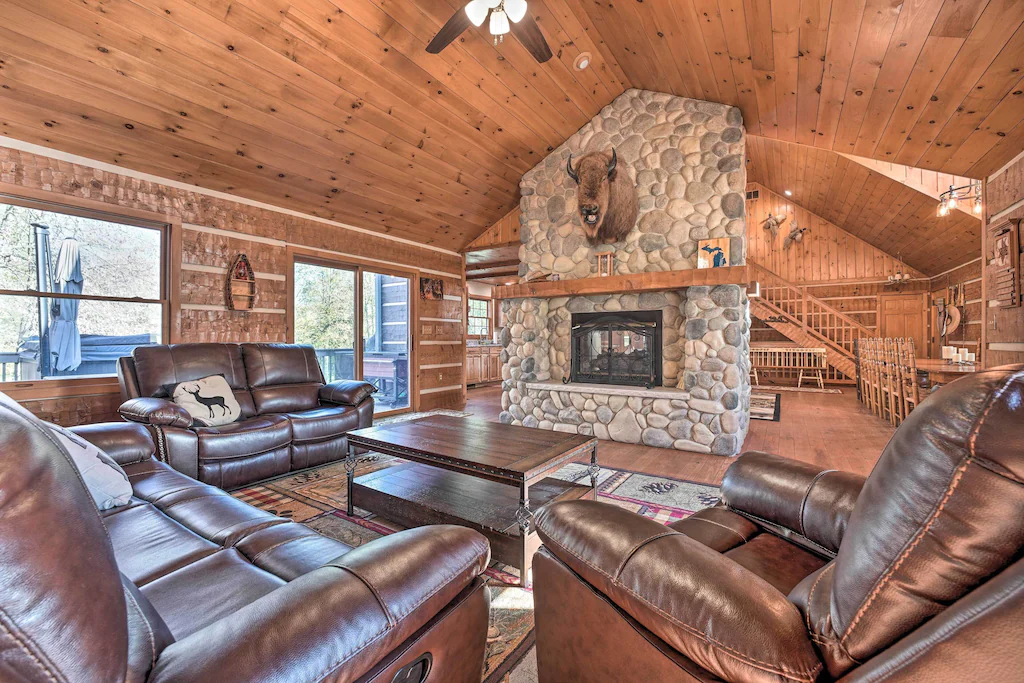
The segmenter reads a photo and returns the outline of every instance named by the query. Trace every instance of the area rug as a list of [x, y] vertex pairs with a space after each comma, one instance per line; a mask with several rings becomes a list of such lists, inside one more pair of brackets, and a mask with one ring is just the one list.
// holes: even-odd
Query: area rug
[[[232, 495], [264, 510], [300, 522], [321, 533], [354, 547], [401, 529], [400, 525], [356, 507], [354, 516], [346, 515], [346, 475], [344, 463], [338, 462], [234, 491]], [[533, 593], [518, 587], [518, 570], [494, 561], [487, 571], [491, 601], [491, 630], [482, 682], [499, 683], [523, 661], [512, 677], [520, 679], [533, 664], [531, 652], [534, 642]], [[601, 468], [598, 478], [598, 494], [600, 499], [666, 524], [718, 503], [720, 499], [719, 487], [699, 483], [610, 468]], [[360, 457], [357, 476], [402, 463], [399, 459], [370, 452]], [[585, 464], [570, 464], [553, 475], [563, 480], [589, 482]], [[427, 415], [420, 413], [402, 418], [414, 419]]]
[[781, 405], [781, 395], [777, 393], [771, 394], [751, 392], [751, 411], [750, 418], [759, 420], [774, 421], [778, 422], [780, 419]]

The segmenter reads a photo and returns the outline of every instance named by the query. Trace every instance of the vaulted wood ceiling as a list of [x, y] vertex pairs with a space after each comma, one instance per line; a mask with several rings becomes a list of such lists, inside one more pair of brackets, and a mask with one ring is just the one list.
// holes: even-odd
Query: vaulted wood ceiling
[[[541, 66], [511, 37], [495, 48], [485, 31], [473, 29], [437, 56], [423, 50], [436, 31], [464, 4], [461, 0], [3, 0], [0, 7], [0, 133], [10, 137], [448, 248], [461, 248], [516, 204], [518, 178], [628, 86], [646, 88], [739, 105], [751, 134], [979, 178], [998, 168], [1024, 148], [1021, 72], [1024, 60], [1024, 3], [1012, 0], [663, 0], [529, 0], [530, 7], [557, 56]], [[571, 65], [582, 50], [592, 53], [591, 68], [577, 72]]]
[[[935, 275], [975, 258], [980, 254], [981, 219], [958, 210], [945, 217], [936, 217], [937, 199], [833, 151], [759, 137], [750, 137], [747, 144], [748, 181], [761, 183], [779, 195], [791, 192], [790, 200], [893, 256], [900, 256], [904, 262], [928, 275]], [[751, 216], [750, 220], [760, 222], [765, 216]]]

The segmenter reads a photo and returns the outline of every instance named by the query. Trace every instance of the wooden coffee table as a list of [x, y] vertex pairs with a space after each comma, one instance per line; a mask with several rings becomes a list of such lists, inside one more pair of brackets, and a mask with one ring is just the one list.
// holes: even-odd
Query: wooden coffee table
[[[541, 544], [532, 525], [533, 512], [552, 502], [596, 497], [598, 438], [450, 416], [431, 416], [416, 420], [397, 422], [348, 432], [349, 455], [346, 461], [349, 516], [356, 506], [410, 527], [432, 524], [457, 524], [477, 529], [489, 539], [494, 559], [520, 569], [523, 585], [528, 587], [533, 554]], [[410, 461], [355, 478], [358, 447]], [[563, 466], [589, 454], [590, 487], [548, 477]]]

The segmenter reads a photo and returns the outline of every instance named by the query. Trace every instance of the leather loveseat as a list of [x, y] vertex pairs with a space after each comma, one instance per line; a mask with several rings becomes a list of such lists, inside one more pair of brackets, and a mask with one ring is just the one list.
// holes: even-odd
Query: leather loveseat
[[[261, 343], [201, 343], [139, 347], [117, 363], [123, 402], [119, 410], [122, 418], [151, 427], [162, 459], [179, 472], [228, 490], [270, 477], [346, 458], [347, 454], [347, 432], [372, 425], [374, 405], [372, 384], [344, 379], [326, 385], [314, 351], [310, 346]], [[218, 427], [195, 427], [189, 413], [168, 398], [168, 386], [217, 374], [223, 374], [242, 410], [238, 421]]]
[[1024, 421], [1024, 364], [988, 370], [950, 383], [922, 402], [899, 427], [867, 479], [761, 453], [744, 453], [727, 471], [722, 486], [723, 504], [666, 526], [617, 507], [592, 501], [556, 503], [541, 510], [536, 521], [543, 544], [534, 561], [538, 666], [541, 681], [633, 680], [821, 683], [827, 681], [1020, 681], [1024, 667]]
[[489, 563], [489, 544], [480, 533], [458, 526], [430, 526], [399, 532], [353, 549], [299, 524], [256, 509], [214, 487], [196, 482], [157, 460], [150, 431], [135, 423], [111, 423], [76, 428], [74, 432], [102, 448], [126, 470], [135, 494], [128, 505], [99, 513], [67, 452], [38, 420], [0, 393], [0, 635], [0, 679], [33, 682], [199, 682], [419, 681], [428, 668], [427, 682], [478, 683], [482, 669], [488, 620], [488, 596], [480, 575]]

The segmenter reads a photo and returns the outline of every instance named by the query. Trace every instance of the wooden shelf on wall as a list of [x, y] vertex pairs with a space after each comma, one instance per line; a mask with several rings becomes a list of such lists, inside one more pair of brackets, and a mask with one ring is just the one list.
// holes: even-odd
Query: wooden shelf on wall
[[564, 296], [589, 295], [673, 290], [694, 286], [715, 286], [725, 284], [750, 285], [748, 267], [744, 265], [709, 269], [696, 269], [677, 271], [668, 271], [553, 281], [541, 281], [496, 287], [493, 296], [497, 299], [528, 298], [550, 298]]

